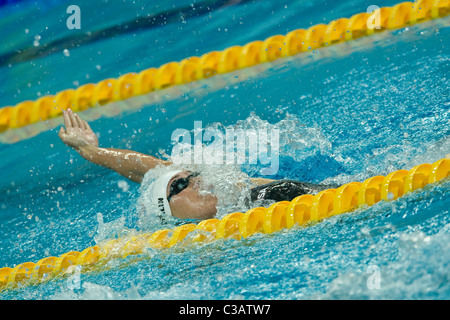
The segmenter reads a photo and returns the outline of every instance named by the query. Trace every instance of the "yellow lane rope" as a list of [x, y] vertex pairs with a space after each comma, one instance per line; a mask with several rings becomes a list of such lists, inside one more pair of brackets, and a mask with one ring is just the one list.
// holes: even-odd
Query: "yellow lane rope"
[[40, 260], [36, 263], [28, 262], [17, 265], [13, 268], [8, 267], [0, 268], [0, 289], [11, 289], [28, 284], [38, 284], [52, 279], [59, 278], [72, 274], [76, 268], [82, 272], [99, 269], [112, 259], [119, 259], [143, 253], [149, 248], [157, 249], [173, 247], [182, 243], [186, 245], [192, 243], [207, 243], [219, 239], [234, 239], [238, 240], [250, 237], [256, 233], [269, 234], [295, 225], [304, 226], [309, 222], [318, 221], [366, 206], [371, 206], [382, 200], [389, 201], [396, 199], [412, 191], [422, 188], [428, 184], [437, 182], [448, 177], [450, 173], [450, 159], [442, 159], [430, 164], [426, 163], [418, 165], [409, 170], [398, 170], [390, 173], [386, 176], [375, 176], [367, 179], [363, 182], [350, 182], [336, 189], [327, 189], [315, 195], [304, 195], [297, 197], [291, 201], [283, 201], [275, 203], [268, 208], [261, 207], [253, 208], [245, 213], [237, 212], [229, 214], [221, 219], [212, 219], [204, 220], [197, 224], [186, 224], [170, 229], [159, 230], [155, 232], [111, 240], [99, 244], [81, 251], [70, 251], [58, 257], [47, 257]]
[[[420, 0], [416, 2], [403, 2], [391, 7], [383, 7], [371, 13], [358, 13], [349, 18], [341, 18], [333, 21], [328, 24], [319, 24], [306, 29], [299, 29], [292, 31], [285, 35], [275, 35], [263, 40], [254, 41], [242, 46], [233, 46], [221, 51], [214, 51], [207, 53], [200, 57], [193, 56], [178, 62], [169, 62], [157, 68], [150, 68], [137, 73], [131, 73], [125, 74], [116, 79], [112, 78], [103, 80], [95, 84], [91, 83], [83, 85], [75, 89], [64, 90], [54, 95], [44, 96], [35, 101], [25, 101], [13, 106], [4, 107], [0, 109], [0, 132], [13, 128], [21, 127], [61, 115], [63, 110], [70, 108], [77, 112], [90, 108], [144, 94], [171, 86], [183, 84], [248, 67], [304, 52], [370, 35], [376, 32], [392, 29], [396, 29], [448, 15], [450, 11], [450, 0]], [[368, 28], [368, 19], [379, 14], [380, 29]]]

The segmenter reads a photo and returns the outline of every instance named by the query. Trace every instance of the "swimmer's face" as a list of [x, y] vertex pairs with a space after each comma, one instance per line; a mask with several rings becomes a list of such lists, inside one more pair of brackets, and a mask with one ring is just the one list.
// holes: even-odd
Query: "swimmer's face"
[[[169, 203], [173, 217], [184, 219], [208, 219], [213, 218], [217, 211], [216, 207], [217, 199], [212, 193], [199, 193], [202, 186], [202, 180], [200, 176], [189, 178], [189, 185], [179, 193], [170, 197]], [[170, 187], [175, 180], [188, 177], [191, 174], [188, 172], [182, 172], [175, 175], [169, 182], [167, 188], [167, 197], [170, 193]]]

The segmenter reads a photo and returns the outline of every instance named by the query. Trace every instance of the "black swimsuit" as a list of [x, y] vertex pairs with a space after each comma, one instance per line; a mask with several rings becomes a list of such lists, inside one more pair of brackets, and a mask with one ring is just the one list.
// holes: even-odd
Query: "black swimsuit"
[[323, 185], [297, 181], [285, 179], [272, 182], [267, 184], [261, 185], [251, 189], [251, 201], [263, 200], [284, 201], [292, 201], [295, 197], [306, 194], [316, 194], [320, 191], [338, 187], [333, 185]]

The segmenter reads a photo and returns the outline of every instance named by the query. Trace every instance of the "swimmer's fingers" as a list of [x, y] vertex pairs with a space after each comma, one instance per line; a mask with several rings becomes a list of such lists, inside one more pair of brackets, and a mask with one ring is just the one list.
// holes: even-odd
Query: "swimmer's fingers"
[[78, 123], [75, 115], [72, 110], [69, 109], [68, 111], [69, 117], [71, 121], [72, 126], [73, 128], [77, 128], [78, 127]]
[[74, 114], [75, 124], [76, 122], [76, 127], [83, 129], [85, 129], [85, 126], [82, 119], [76, 114]]
[[88, 130], [93, 132], [93, 131], [87, 122], [83, 120], [84, 125], [86, 130]]
[[84, 129], [84, 125], [82, 120], [77, 114], [73, 113], [73, 111], [69, 109], [68, 112], [68, 113], [71, 123], [72, 128], [76, 129], [74, 128]]
[[63, 114], [64, 124], [67, 130], [71, 130], [69, 129], [72, 128], [72, 123], [69, 112], [68, 111], [64, 111]]
[[59, 132], [58, 135], [60, 138], [60, 139], [64, 141], [64, 139], [67, 134], [64, 128], [65, 127], [61, 127]]

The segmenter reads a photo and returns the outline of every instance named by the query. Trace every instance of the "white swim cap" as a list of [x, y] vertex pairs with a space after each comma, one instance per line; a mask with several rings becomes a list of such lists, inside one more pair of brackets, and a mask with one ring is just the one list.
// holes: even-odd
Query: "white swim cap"
[[162, 213], [170, 216], [172, 215], [169, 203], [167, 199], [167, 187], [171, 179], [177, 174], [183, 172], [182, 170], [172, 170], [162, 175], [155, 180], [149, 187], [148, 192], [150, 199], [149, 199]]

